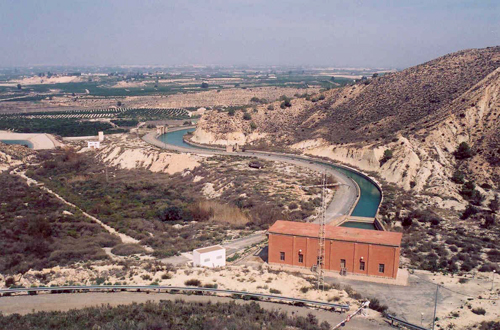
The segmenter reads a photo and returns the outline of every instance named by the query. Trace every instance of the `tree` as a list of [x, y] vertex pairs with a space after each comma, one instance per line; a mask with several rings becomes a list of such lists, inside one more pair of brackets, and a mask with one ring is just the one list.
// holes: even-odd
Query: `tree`
[[201, 85], [201, 88], [206, 89], [209, 87], [209, 84], [205, 82], [204, 81]]
[[159, 213], [158, 218], [162, 221], [166, 222], [167, 221], [176, 221], [183, 220], [184, 216], [184, 212], [183, 211], [180, 207], [175, 206], [171, 206], [164, 209]]
[[484, 227], [487, 228], [488, 228], [494, 225], [495, 223], [495, 216], [492, 214], [488, 214], [485, 216], [484, 223]]
[[495, 194], [495, 197], [490, 201], [489, 205], [488, 205], [491, 211], [491, 212], [495, 213], [498, 212], [498, 211], [500, 207], [499, 195], [497, 194]]
[[23, 89], [22, 88], [21, 84], [17, 84], [17, 89], [19, 90]]
[[389, 149], [386, 149], [384, 152], [383, 156], [380, 160], [380, 166], [382, 166], [384, 164], [393, 157], [393, 151]]
[[250, 114], [249, 113], [245, 113], [243, 117], [244, 120], [251, 120], [252, 118]]
[[458, 170], [454, 172], [452, 177], [451, 180], [455, 183], [459, 184], [463, 184], [464, 182], [464, 174], [460, 171]]
[[473, 156], [473, 153], [470, 147], [467, 142], [461, 142], [454, 154], [455, 158], [461, 160], [469, 158]]
[[253, 130], [257, 129], [257, 125], [253, 122], [250, 123], [250, 128]]
[[117, 106], [120, 107], [122, 106], [122, 102], [121, 101], [117, 101]]
[[228, 115], [230, 116], [234, 116], [235, 112], [235, 110], [231, 108], [231, 109], [228, 110]]
[[475, 190], [475, 184], [471, 181], [469, 181], [464, 183], [460, 192], [460, 193], [464, 198], [468, 199], [472, 198], [473, 194]]
[[478, 213], [479, 211], [476, 207], [470, 204], [469, 204], [463, 212], [461, 216], [462, 221], [463, 220], [467, 219], [471, 216]]

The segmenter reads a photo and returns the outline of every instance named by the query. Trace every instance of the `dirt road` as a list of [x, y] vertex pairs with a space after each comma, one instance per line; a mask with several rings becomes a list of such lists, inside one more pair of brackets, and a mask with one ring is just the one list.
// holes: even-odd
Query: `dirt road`
[[[221, 155], [245, 157], [254, 157], [270, 161], [283, 162], [305, 167], [321, 173], [325, 171], [328, 174], [333, 176], [339, 184], [332, 200], [328, 206], [326, 212], [326, 222], [330, 222], [335, 218], [342, 215], [350, 215], [358, 199], [359, 189], [355, 182], [342, 173], [334, 169], [330, 166], [316, 163], [312, 160], [300, 159], [296, 155], [249, 151], [245, 152], [228, 152], [220, 150], [210, 149], [205, 149], [193, 147], [185, 147], [164, 143], [156, 139], [154, 131], [143, 136], [143, 140], [160, 148], [187, 153], [194, 153], [202, 155]], [[181, 127], [181, 128], [170, 130], [169, 132], [185, 129], [190, 127]]]

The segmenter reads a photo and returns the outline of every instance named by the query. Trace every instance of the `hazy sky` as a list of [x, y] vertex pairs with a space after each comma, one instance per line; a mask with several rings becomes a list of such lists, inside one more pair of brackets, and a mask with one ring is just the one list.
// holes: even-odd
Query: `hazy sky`
[[42, 64], [53, 65], [97, 65], [140, 64], [177, 65], [181, 64], [256, 65], [308, 65], [405, 68], [460, 49], [500, 45], [500, 0], [420, 0], [416, 1], [298, 0], [178, 0], [0, 0], [0, 66], [18, 66]]

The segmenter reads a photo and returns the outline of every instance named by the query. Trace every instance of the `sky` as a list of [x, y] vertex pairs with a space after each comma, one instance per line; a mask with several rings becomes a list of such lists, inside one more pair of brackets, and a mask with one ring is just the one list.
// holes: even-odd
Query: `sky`
[[382, 68], [406, 68], [458, 50], [500, 45], [500, 0], [420, 0], [416, 1], [322, 0], [127, 0], [0, 0], [0, 67], [43, 65], [95, 65], [102, 66], [125, 65], [275, 65]]

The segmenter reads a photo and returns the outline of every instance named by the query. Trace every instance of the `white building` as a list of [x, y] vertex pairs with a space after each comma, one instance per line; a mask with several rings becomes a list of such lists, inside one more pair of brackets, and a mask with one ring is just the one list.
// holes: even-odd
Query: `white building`
[[225, 266], [226, 260], [226, 249], [219, 245], [212, 246], [193, 250], [193, 266], [208, 267], [212, 268], [217, 267], [221, 267]]
[[99, 149], [100, 147], [100, 141], [87, 141], [88, 143], [88, 148], [91, 149]]

